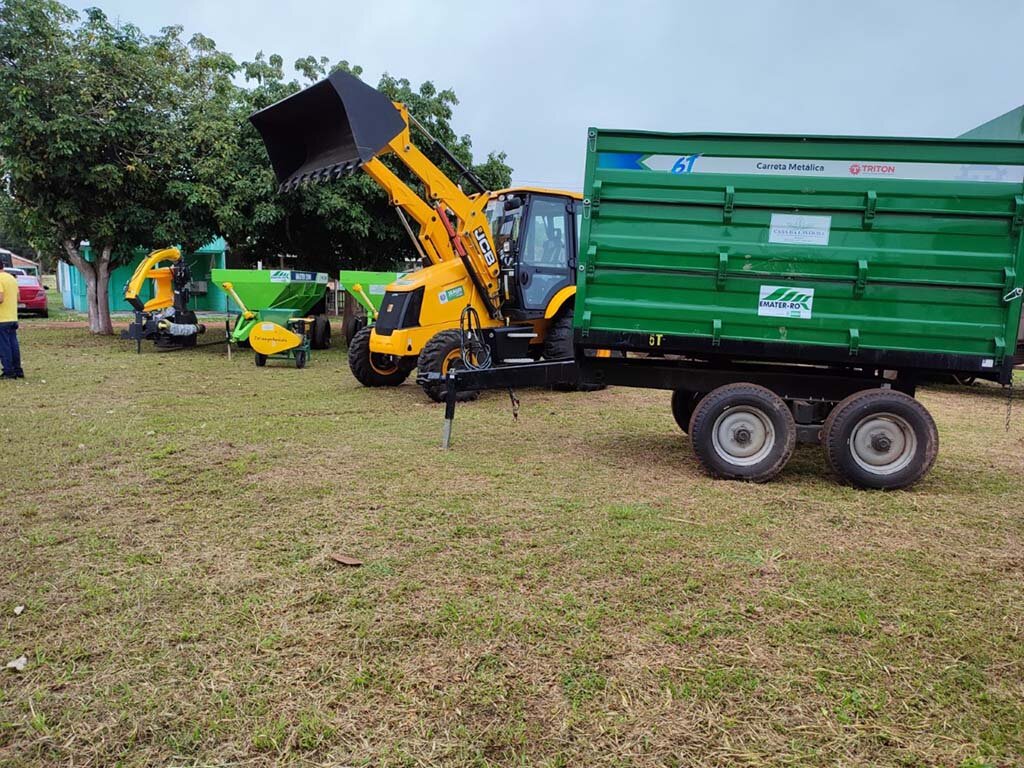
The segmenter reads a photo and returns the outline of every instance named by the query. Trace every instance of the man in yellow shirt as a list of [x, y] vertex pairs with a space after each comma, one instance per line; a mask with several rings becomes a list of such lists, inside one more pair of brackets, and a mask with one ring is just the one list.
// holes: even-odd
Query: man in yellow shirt
[[21, 366], [20, 349], [17, 337], [18, 321], [17, 310], [19, 295], [19, 290], [17, 281], [13, 275], [3, 269], [4, 265], [0, 264], [0, 364], [2, 364], [2, 379], [13, 379], [24, 378], [24, 373]]

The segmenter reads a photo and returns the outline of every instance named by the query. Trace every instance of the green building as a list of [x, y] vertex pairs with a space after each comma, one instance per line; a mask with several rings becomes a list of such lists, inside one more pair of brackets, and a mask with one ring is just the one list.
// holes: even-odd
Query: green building
[[[198, 311], [224, 311], [226, 304], [226, 296], [222, 289], [210, 280], [210, 269], [226, 268], [226, 257], [227, 245], [223, 238], [218, 238], [185, 258], [192, 271], [192, 308]], [[86, 286], [84, 278], [75, 267], [61, 261], [58, 266], [58, 285], [65, 309], [86, 312]], [[150, 251], [139, 247], [131, 261], [114, 269], [109, 279], [109, 308], [115, 312], [129, 312], [133, 309], [123, 298], [124, 288], [137, 266]], [[144, 302], [152, 298], [152, 284], [148, 280], [139, 297]], [[93, 257], [90, 246], [83, 246], [82, 253], [90, 262]]]

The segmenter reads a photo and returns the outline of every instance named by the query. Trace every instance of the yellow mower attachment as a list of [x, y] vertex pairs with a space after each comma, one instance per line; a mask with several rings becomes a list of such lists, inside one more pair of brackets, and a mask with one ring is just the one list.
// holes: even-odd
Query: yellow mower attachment
[[308, 361], [310, 348], [309, 329], [315, 318], [305, 317], [289, 319], [290, 329], [270, 321], [257, 321], [251, 330], [248, 337], [250, 345], [254, 352], [256, 365], [260, 367], [264, 367], [268, 358], [293, 359], [297, 368], [304, 368]]

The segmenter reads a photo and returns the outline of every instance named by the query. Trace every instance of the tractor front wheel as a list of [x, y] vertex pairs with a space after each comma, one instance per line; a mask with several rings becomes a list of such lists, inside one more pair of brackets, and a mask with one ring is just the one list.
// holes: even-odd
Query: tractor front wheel
[[[418, 368], [421, 373], [436, 373], [444, 375], [454, 368], [463, 366], [462, 355], [462, 343], [461, 330], [446, 330], [438, 333], [429, 340], [418, 357]], [[447, 382], [435, 380], [422, 385], [425, 392], [434, 402], [444, 402], [447, 395]], [[463, 402], [477, 399], [479, 393], [476, 389], [457, 392], [457, 400]]]
[[353, 375], [362, 385], [370, 387], [397, 386], [401, 384], [407, 379], [413, 368], [404, 358], [374, 353], [370, 351], [370, 339], [373, 327], [366, 327], [357, 332], [349, 345], [348, 358], [350, 369]]

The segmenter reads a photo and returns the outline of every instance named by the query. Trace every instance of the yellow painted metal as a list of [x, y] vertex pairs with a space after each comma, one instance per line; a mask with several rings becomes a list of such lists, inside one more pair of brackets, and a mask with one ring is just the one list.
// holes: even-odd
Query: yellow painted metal
[[246, 307], [244, 303], [235, 291], [233, 285], [229, 280], [222, 283], [223, 289], [228, 293], [240, 309], [244, 319], [248, 320], [253, 318], [256, 315]]
[[124, 298], [129, 301], [137, 298], [146, 280], [151, 278], [154, 282], [154, 297], [145, 303], [144, 309], [148, 312], [173, 306], [172, 274], [169, 267], [156, 267], [161, 261], [176, 262], [182, 257], [178, 248], [167, 248], [154, 251], [147, 256], [137, 267], [126, 286]]
[[571, 286], [566, 286], [558, 291], [549, 303], [544, 315], [545, 319], [549, 320], [555, 317], [565, 304], [569, 300], [575, 296], [576, 292], [576, 285]]
[[364, 305], [372, 315], [375, 320], [379, 314], [372, 301], [363, 289], [362, 285], [360, 283], [356, 283], [351, 290], [356, 293], [363, 299], [365, 303]]
[[256, 324], [250, 332], [249, 341], [252, 348], [257, 353], [269, 356], [288, 351], [301, 345], [302, 339], [299, 335], [275, 323], [263, 321]]

